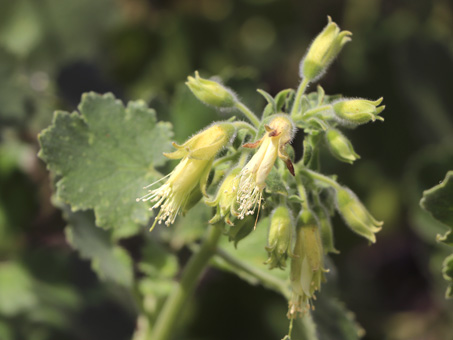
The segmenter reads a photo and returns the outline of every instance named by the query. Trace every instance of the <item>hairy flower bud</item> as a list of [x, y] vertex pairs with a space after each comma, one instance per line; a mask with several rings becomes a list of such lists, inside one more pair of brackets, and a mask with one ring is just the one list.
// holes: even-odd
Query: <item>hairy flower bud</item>
[[300, 65], [300, 76], [309, 80], [312, 81], [318, 80], [323, 74], [333, 60], [338, 55], [345, 44], [351, 40], [352, 33], [348, 31], [340, 31], [339, 27], [328, 16], [328, 23], [320, 34], [314, 39]]
[[326, 138], [327, 144], [332, 155], [339, 160], [348, 163], [352, 164], [356, 160], [361, 157], [355, 152], [351, 143], [338, 129], [330, 128], [326, 133]]
[[343, 187], [343, 188], [336, 189], [336, 197], [335, 195], [337, 209], [342, 216], [346, 223], [353, 231], [369, 240], [370, 242], [375, 243], [376, 241], [375, 233], [381, 230], [383, 222], [375, 220], [365, 207], [351, 190]]
[[283, 270], [286, 266], [286, 260], [288, 256], [288, 252], [291, 252], [291, 242], [295, 231], [291, 213], [286, 205], [279, 205], [274, 211], [271, 217], [268, 238], [268, 245], [265, 247], [269, 255], [268, 260], [264, 263], [269, 264], [269, 270], [277, 267]]
[[[219, 122], [213, 124], [209, 127], [195, 135], [182, 145], [172, 144], [177, 150], [171, 153], [164, 153], [165, 156], [171, 159], [181, 159], [181, 161], [169, 175], [162, 178], [162, 180], [169, 176], [168, 180], [160, 187], [153, 190], [149, 190], [148, 194], [136, 200], [156, 202], [150, 209], [160, 208], [160, 210], [151, 229], [152, 229], [158, 221], [160, 223], [164, 221], [167, 226], [173, 223], [180, 212], [186, 208], [191, 198], [197, 195], [196, 190], [200, 190], [203, 195], [207, 196], [206, 191], [206, 184], [213, 160], [218, 152], [229, 143], [235, 133], [235, 129], [233, 124], [226, 122]], [[150, 187], [161, 180], [146, 186]]]
[[362, 99], [342, 99], [334, 103], [333, 104], [334, 113], [340, 120], [345, 122], [349, 125], [358, 125], [366, 123], [370, 121], [381, 120], [383, 122], [384, 118], [378, 115], [385, 109], [385, 105], [379, 106], [383, 99], [382, 97], [377, 100], [373, 101]]
[[216, 215], [208, 222], [212, 224], [219, 222], [223, 217], [226, 224], [233, 226], [233, 223], [230, 218], [232, 215], [234, 218], [234, 211], [236, 202], [236, 198], [239, 182], [239, 174], [242, 169], [238, 167], [231, 170], [225, 177], [217, 192], [216, 197], [212, 200], [206, 200], [205, 203], [210, 206], [217, 207]]
[[195, 78], [189, 76], [186, 84], [196, 97], [201, 101], [209, 105], [219, 108], [230, 108], [234, 106], [237, 101], [236, 95], [233, 92], [233, 91], [217, 82], [212, 80], [208, 80], [200, 77], [198, 72], [196, 70], [195, 74]]
[[309, 308], [311, 299], [315, 299], [315, 292], [320, 289], [322, 280], [324, 282], [324, 271], [325, 273], [323, 258], [323, 248], [317, 219], [310, 210], [303, 210], [298, 219], [296, 231], [296, 242], [294, 247], [293, 256], [291, 259], [291, 267], [290, 278], [292, 290], [292, 296], [289, 305], [288, 317], [293, 318], [299, 313], [305, 313]]

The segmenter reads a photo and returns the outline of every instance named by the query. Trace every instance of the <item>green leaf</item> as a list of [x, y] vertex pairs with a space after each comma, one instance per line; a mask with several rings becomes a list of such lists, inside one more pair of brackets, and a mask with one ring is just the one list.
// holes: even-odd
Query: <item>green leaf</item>
[[127, 252], [112, 241], [112, 231], [101, 229], [94, 224], [94, 217], [91, 211], [73, 213], [67, 207], [65, 215], [68, 225], [65, 230], [66, 236], [70, 244], [79, 251], [81, 257], [91, 261], [92, 268], [98, 275], [103, 280], [114, 282], [120, 285], [128, 287], [132, 286], [133, 276], [132, 260]]
[[444, 180], [439, 184], [425, 191], [424, 191], [422, 200], [420, 202], [421, 206], [426, 210], [431, 213], [433, 217], [445, 224], [453, 228], [453, 171], [449, 171], [446, 176]]
[[453, 299], [453, 254], [449, 256], [444, 260], [443, 265], [442, 271], [444, 279], [449, 283], [449, 287], [447, 289], [446, 294], [446, 298]]
[[365, 335], [365, 331], [359, 326], [355, 320], [355, 317], [353, 313], [347, 309], [343, 303], [334, 297], [321, 293], [318, 297], [320, 298], [315, 302], [316, 308], [312, 314], [315, 321], [318, 327], [317, 327], [319, 334], [319, 340], [357, 340], [361, 338]]
[[0, 314], [7, 316], [14, 316], [22, 312], [29, 310], [37, 305], [38, 301], [37, 297], [33, 290], [33, 279], [29, 273], [19, 264], [14, 262], [2, 262], [0, 265]]
[[137, 232], [137, 224], [145, 224], [153, 213], [148, 210], [149, 205], [136, 202], [136, 198], [143, 196], [146, 192], [143, 187], [161, 178], [161, 174], [156, 171], [155, 167], [165, 164], [165, 159], [162, 153], [170, 150], [171, 127], [170, 123], [156, 122], [155, 112], [147, 107], [143, 101], [130, 102], [126, 108], [111, 94], [99, 95], [92, 92], [83, 95], [79, 109], [80, 113], [56, 112], [51, 126], [44, 130], [39, 136], [41, 147], [39, 155], [47, 164], [49, 169], [60, 176], [56, 186], [58, 199], [70, 204], [73, 211], [94, 209], [96, 217], [96, 225], [106, 228], [122, 228], [121, 237]]

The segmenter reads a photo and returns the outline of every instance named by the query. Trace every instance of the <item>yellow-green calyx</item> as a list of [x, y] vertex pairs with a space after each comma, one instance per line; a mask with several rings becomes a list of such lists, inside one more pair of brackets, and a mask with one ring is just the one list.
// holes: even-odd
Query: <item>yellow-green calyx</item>
[[376, 241], [375, 233], [379, 232], [382, 228], [383, 222], [376, 220], [368, 211], [352, 191], [347, 188], [336, 188], [336, 203], [337, 209], [342, 216], [346, 223], [353, 231], [369, 240], [370, 242], [375, 243]]
[[260, 204], [262, 196], [262, 192], [265, 187], [265, 182], [277, 158], [278, 157], [284, 161], [289, 171], [294, 175], [294, 170], [293, 165], [289, 157], [285, 151], [285, 147], [293, 138], [295, 131], [294, 124], [289, 116], [281, 114], [275, 116], [268, 125], [265, 126], [266, 132], [261, 139], [253, 143], [248, 143], [242, 146], [248, 148], [259, 148], [240, 173], [240, 180], [237, 195], [238, 205], [238, 218], [242, 220], [245, 216], [253, 214], [256, 206]]
[[385, 119], [378, 115], [385, 109], [384, 105], [379, 106], [384, 98], [379, 98], [378, 100], [374, 101], [367, 100], [363, 99], [342, 99], [332, 104], [333, 109], [336, 116], [339, 120], [351, 125], [358, 125], [370, 122], [371, 121], [379, 120], [383, 121]]
[[288, 253], [291, 253], [291, 243], [293, 238], [293, 234], [295, 233], [293, 220], [290, 211], [286, 205], [281, 205], [275, 209], [271, 217], [268, 238], [268, 245], [265, 247], [269, 255], [268, 260], [264, 263], [269, 264], [269, 270], [277, 267], [283, 270], [286, 266], [286, 260], [288, 256]]
[[338, 129], [330, 128], [326, 133], [326, 138], [327, 144], [332, 155], [339, 160], [348, 163], [352, 164], [356, 160], [361, 157], [355, 152], [351, 143]]
[[182, 212], [186, 206], [192, 193], [196, 190], [200, 190], [206, 197], [206, 184], [213, 160], [219, 151], [229, 143], [235, 132], [235, 128], [231, 123], [225, 122], [213, 123], [210, 127], [195, 135], [182, 145], [173, 144], [177, 150], [171, 153], [164, 153], [165, 156], [171, 159], [181, 159], [180, 162], [170, 174], [166, 182], [160, 187], [153, 190], [149, 190], [149, 193], [138, 200], [155, 202], [151, 209], [161, 208], [151, 229], [158, 223], [164, 222], [168, 226], [174, 222], [178, 213]]
[[304, 58], [302, 59], [300, 67], [300, 76], [310, 81], [314, 81], [320, 78], [333, 60], [338, 55], [345, 44], [351, 40], [352, 33], [348, 31], [340, 31], [339, 27], [328, 16], [328, 23], [323, 30], [314, 40], [310, 46], [308, 51]]
[[226, 223], [231, 226], [234, 225], [230, 218], [235, 216], [234, 212], [236, 201], [237, 191], [239, 183], [239, 174], [242, 169], [238, 167], [233, 169], [228, 173], [220, 186], [214, 199], [212, 200], [205, 200], [206, 204], [213, 207], [217, 207], [216, 215], [208, 222], [212, 224], [219, 222], [223, 218]]
[[310, 210], [306, 209], [299, 215], [296, 230], [296, 241], [291, 262], [290, 278], [292, 290], [292, 295], [289, 304], [288, 317], [293, 318], [308, 311], [312, 299], [315, 299], [315, 292], [320, 290], [321, 282], [324, 281], [324, 271], [325, 273], [323, 258], [323, 248], [318, 223], [316, 218]]
[[190, 76], [188, 78], [186, 84], [196, 97], [201, 101], [209, 105], [220, 108], [230, 108], [234, 106], [237, 101], [236, 95], [228, 88], [215, 81], [206, 79], [200, 77], [198, 72], [195, 72], [195, 78]]

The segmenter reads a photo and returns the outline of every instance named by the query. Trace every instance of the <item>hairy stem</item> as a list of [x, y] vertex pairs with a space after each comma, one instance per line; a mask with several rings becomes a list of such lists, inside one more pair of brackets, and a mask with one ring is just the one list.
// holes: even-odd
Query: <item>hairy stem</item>
[[165, 340], [169, 339], [172, 331], [180, 318], [184, 305], [191, 296], [198, 280], [212, 257], [216, 252], [217, 244], [222, 233], [222, 229], [215, 225], [211, 226], [205, 239], [197, 252], [190, 259], [183, 272], [180, 282], [176, 284], [166, 301], [159, 315], [148, 339], [149, 340]]
[[291, 117], [293, 117], [300, 112], [302, 97], [310, 81], [306, 78], [304, 78], [299, 85], [294, 101], [291, 112]]
[[238, 101], [238, 102], [235, 103], [235, 107], [243, 113], [250, 121], [257, 129], [260, 125], [260, 121], [256, 115], [246, 106], [242, 103]]

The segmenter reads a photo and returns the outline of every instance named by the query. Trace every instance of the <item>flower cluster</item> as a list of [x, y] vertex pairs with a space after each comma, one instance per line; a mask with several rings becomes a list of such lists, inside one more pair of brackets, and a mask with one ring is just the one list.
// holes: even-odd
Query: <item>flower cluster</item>
[[[326, 176], [320, 172], [320, 149], [325, 146], [338, 161], [351, 164], [361, 158], [354, 150], [353, 145], [341, 131], [341, 127], [355, 126], [384, 119], [379, 114], [383, 111], [382, 98], [375, 101], [326, 96], [323, 89], [319, 86], [317, 92], [305, 94], [307, 85], [320, 77], [347, 42], [351, 40], [351, 32], [343, 31], [329, 18], [327, 26], [314, 40], [300, 64], [300, 74], [302, 79], [297, 91], [283, 90], [274, 97], [259, 89], [268, 103], [260, 118], [244, 105], [231, 89], [217, 81], [201, 78], [197, 71], [186, 83], [195, 96], [208, 105], [221, 110], [239, 110], [251, 123], [233, 118], [227, 121], [215, 122], [181, 145], [173, 144], [177, 150], [164, 156], [181, 160], [171, 173], [161, 179], [166, 181], [158, 188], [152, 188], [157, 182], [150, 185], [147, 194], [137, 200], [152, 203], [150, 209], [159, 209], [153, 225], [164, 222], [167, 226], [175, 222], [177, 216], [189, 209], [204, 196], [203, 202], [213, 210], [213, 215], [208, 222], [221, 228], [236, 243], [255, 229], [262, 209], [264, 217], [269, 216], [268, 242], [264, 246], [269, 256], [266, 262], [270, 269], [284, 269], [290, 259], [290, 280], [292, 293], [289, 303], [288, 317], [292, 319], [307, 312], [327, 275], [325, 257], [330, 253], [338, 253], [335, 247], [331, 217], [336, 210], [352, 230], [372, 243], [376, 241], [376, 234], [381, 228], [383, 223], [375, 219], [351, 190], [338, 183], [335, 176]], [[298, 129], [303, 132], [303, 156], [296, 162], [291, 144]]]

